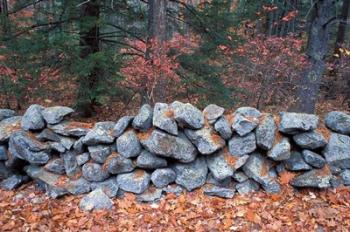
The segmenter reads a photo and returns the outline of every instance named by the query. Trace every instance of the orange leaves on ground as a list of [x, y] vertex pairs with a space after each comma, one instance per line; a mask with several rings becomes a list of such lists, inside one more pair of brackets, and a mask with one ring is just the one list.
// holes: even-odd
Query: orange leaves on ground
[[279, 180], [280, 178], [280, 183], [283, 185], [288, 185], [289, 183], [297, 174], [292, 172], [286, 171], [283, 172], [278, 175], [280, 175]]

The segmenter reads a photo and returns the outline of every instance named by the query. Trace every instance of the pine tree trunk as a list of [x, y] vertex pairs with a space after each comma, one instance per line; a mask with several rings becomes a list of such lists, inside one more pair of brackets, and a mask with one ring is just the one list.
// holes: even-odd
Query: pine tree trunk
[[347, 25], [348, 14], [350, 6], [350, 0], [343, 0], [342, 10], [339, 24], [338, 29], [336, 41], [335, 45], [335, 49], [334, 53], [339, 54], [339, 49], [344, 42], [345, 40], [346, 27]]
[[319, 0], [314, 7], [314, 12], [311, 21], [307, 49], [308, 60], [309, 64], [305, 69], [302, 77], [297, 86], [297, 90], [295, 102], [290, 108], [290, 111], [298, 112], [315, 113], [316, 102], [325, 67], [325, 59], [328, 49], [330, 25], [330, 20], [335, 8], [335, 0]]

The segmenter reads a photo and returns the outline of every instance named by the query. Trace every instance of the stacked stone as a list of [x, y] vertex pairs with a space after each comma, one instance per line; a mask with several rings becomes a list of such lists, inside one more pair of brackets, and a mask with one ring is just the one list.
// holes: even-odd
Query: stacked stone
[[[5, 189], [14, 189], [32, 179], [45, 189], [49, 196], [58, 197], [67, 194], [81, 194], [93, 191], [91, 199], [104, 193], [107, 197], [121, 196], [123, 192], [134, 192], [140, 201], [152, 201], [160, 198], [163, 193], [170, 192], [178, 193], [184, 190], [191, 191], [202, 186], [204, 193], [225, 198], [232, 198], [236, 192], [242, 194], [262, 189], [270, 193], [278, 193], [281, 189], [278, 177], [280, 173], [286, 170], [299, 173], [289, 184], [298, 187], [328, 188], [344, 184], [350, 186], [350, 114], [343, 112], [331, 112], [325, 116], [325, 128], [317, 115], [283, 112], [278, 116], [262, 113], [251, 107], [242, 107], [230, 114], [225, 114], [224, 108], [211, 104], [201, 111], [192, 105], [175, 101], [171, 104], [156, 103], [153, 108], [149, 105], [143, 105], [136, 116], [125, 116], [116, 121], [98, 122], [94, 124], [68, 121], [67, 117], [74, 112], [72, 108], [60, 106], [46, 108], [39, 105], [31, 105], [23, 116], [15, 116], [15, 112], [6, 109], [0, 110], [0, 169], [1, 187]], [[85, 208], [92, 207], [88, 203]]]

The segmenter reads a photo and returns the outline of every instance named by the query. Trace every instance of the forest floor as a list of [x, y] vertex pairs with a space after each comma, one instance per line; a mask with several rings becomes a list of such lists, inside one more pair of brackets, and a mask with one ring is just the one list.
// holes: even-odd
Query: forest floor
[[185, 193], [177, 197], [171, 193], [156, 203], [138, 203], [133, 194], [126, 194], [123, 199], [114, 199], [114, 208], [109, 211], [82, 212], [78, 206], [81, 196], [68, 196], [58, 199], [50, 199], [31, 182], [14, 191], [6, 191], [0, 190], [0, 225], [1, 231], [143, 231], [350, 231], [350, 188], [341, 188], [323, 191], [304, 189], [300, 192], [284, 185], [281, 194], [273, 195], [260, 192], [244, 195], [237, 195], [230, 199], [224, 199], [206, 196], [199, 190], [189, 193]]

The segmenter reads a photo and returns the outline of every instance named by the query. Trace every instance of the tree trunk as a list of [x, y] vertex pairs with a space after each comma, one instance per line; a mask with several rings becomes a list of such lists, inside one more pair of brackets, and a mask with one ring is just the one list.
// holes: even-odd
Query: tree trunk
[[345, 36], [347, 23], [348, 15], [350, 4], [350, 0], [343, 0], [342, 10], [339, 24], [338, 29], [336, 41], [335, 45], [335, 49], [334, 53], [336, 54], [340, 54], [339, 49], [341, 47], [345, 40]]
[[314, 4], [313, 15], [311, 19], [311, 23], [307, 47], [308, 62], [308, 66], [305, 68], [303, 76], [297, 85], [296, 98], [294, 104], [290, 107], [289, 111], [299, 112], [314, 113], [315, 111], [316, 102], [325, 67], [325, 58], [328, 51], [329, 34], [331, 19], [334, 13], [335, 5], [335, 0], [320, 0]]
[[[98, 22], [100, 14], [100, 0], [91, 0], [82, 5], [81, 12], [81, 20], [94, 20], [95, 24], [91, 27], [86, 30], [86, 28], [81, 28], [80, 39], [80, 45], [82, 48], [80, 55], [80, 59], [86, 59], [92, 54], [96, 53], [100, 50], [99, 43], [99, 29]], [[96, 102], [95, 98], [92, 96], [91, 92], [96, 86], [97, 80], [99, 73], [99, 68], [95, 67], [91, 73], [86, 77], [80, 78], [79, 83], [80, 87], [78, 93], [78, 102], [77, 107], [79, 112], [85, 117], [90, 117], [93, 112], [93, 108]]]
[[1, 27], [2, 33], [2, 35], [6, 37], [9, 36], [10, 32], [10, 28], [8, 14], [8, 7], [7, 0], [0, 0], [0, 16], [2, 23]]

